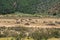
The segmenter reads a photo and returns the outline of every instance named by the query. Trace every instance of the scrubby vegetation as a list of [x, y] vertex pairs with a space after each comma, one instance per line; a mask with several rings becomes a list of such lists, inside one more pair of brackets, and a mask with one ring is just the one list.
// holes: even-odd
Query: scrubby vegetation
[[[31, 14], [35, 14], [35, 13], [39, 15], [39, 14], [42, 15], [40, 14], [44, 15], [48, 15], [46, 14], [54, 16], [59, 16], [60, 11], [59, 13], [59, 11], [60, 7], [59, 9], [60, 2], [59, 4], [60, 0], [1, 0], [0, 3], [0, 14], [8, 14], [16, 12], [25, 13], [24, 14], [26, 13]], [[53, 10], [55, 11], [52, 11]], [[18, 13], [18, 14], [19, 14], [20, 13]], [[37, 15], [36, 14], [36, 16], [37, 16]]]
[[47, 28], [36, 28], [30, 27], [32, 28], [24, 27], [10, 27], [4, 28], [6, 27], [0, 27], [0, 38], [3, 37], [13, 37], [17, 40], [21, 40], [23, 38], [24, 39], [25, 38], [30, 39], [31, 38], [35, 40], [41, 40], [45, 39], [46, 40], [50, 38], [54, 38], [52, 37], [56, 38], [60, 38], [60, 29], [58, 28], [49, 28], [51, 29]]
[[[20, 24], [22, 22], [22, 25], [24, 23], [24, 25], [30, 25], [30, 23], [33, 24], [35, 24], [34, 19], [33, 21], [28, 23], [28, 20], [29, 21], [33, 19], [29, 19], [27, 20], [21, 19], [21, 22], [18, 20], [20, 17], [24, 17], [28, 18], [29, 16], [29, 18], [33, 17], [37, 18], [36, 17], [42, 18], [43, 17], [54, 17], [52, 16], [56, 17], [60, 17], [60, 0], [0, 0], [0, 18], [6, 19], [9, 18], [10, 19], [11, 18], [16, 20], [15, 24]], [[29, 40], [27, 39], [36, 40], [46, 40], [54, 37], [55, 38], [60, 38], [60, 29], [58, 28], [40, 28], [34, 27], [36, 28], [30, 27], [32, 28], [28, 27], [19, 27], [21, 26], [13, 27], [8, 27], [2, 26], [4, 27], [0, 27], [0, 38], [9, 37], [13, 37], [11, 38], [6, 39], [7, 40], [9, 39], [10, 40], [10, 39], [13, 40], [22, 40], [26, 39]], [[45, 25], [52, 26], [60, 25], [60, 21], [48, 22], [44, 21], [43, 23], [45, 23]], [[23, 20], [26, 21], [27, 21], [27, 22], [23, 22]], [[0, 40], [6, 40], [4, 39], [2, 39]], [[13, 19], [12, 23], [14, 21]], [[8, 24], [9, 22], [10, 21], [7, 22]], [[37, 19], [36, 22], [37, 24]], [[4, 21], [5, 22], [6, 24], [6, 21]], [[3, 14], [3, 15], [2, 16], [2, 14]], [[5, 14], [6, 14], [6, 15], [5, 16]], [[3, 25], [3, 24], [2, 23], [2, 25]], [[40, 25], [40, 24], [39, 23], [39, 25]]]

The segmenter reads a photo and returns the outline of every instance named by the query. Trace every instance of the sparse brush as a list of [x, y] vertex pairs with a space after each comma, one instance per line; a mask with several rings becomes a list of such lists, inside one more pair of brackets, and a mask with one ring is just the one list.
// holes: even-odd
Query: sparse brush
[[25, 23], [25, 25], [31, 25], [29, 23]]
[[60, 21], [55, 21], [56, 24], [60, 24]]
[[[19, 38], [30, 37], [34, 39], [35, 40], [40, 40], [45, 39], [46, 40], [53, 37], [58, 38], [60, 38], [60, 28], [36, 28], [30, 27], [32, 28], [26, 27], [8, 27], [6, 31], [5, 28], [0, 28], [1, 29], [2, 29], [4, 30], [0, 30], [0, 32], [3, 31], [4, 34], [2, 34], [4, 35], [0, 34], [0, 37], [9, 37], [7, 36], [11, 37], [15, 37], [19, 39]], [[27, 35], [26, 32], [27, 33], [29, 33], [28, 37]], [[18, 32], [18, 33], [17, 34], [17, 32]], [[21, 34], [18, 34], [19, 33]]]
[[49, 23], [45, 25], [53, 26], [56, 26], [56, 24], [54, 23]]

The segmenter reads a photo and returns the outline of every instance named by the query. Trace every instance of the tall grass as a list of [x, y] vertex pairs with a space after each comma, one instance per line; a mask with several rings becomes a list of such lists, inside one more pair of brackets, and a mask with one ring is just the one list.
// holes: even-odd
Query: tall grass
[[[30, 27], [32, 28], [26, 27], [2, 27], [4, 28], [0, 28], [0, 33], [0, 37], [14, 37], [18, 39], [25, 38], [25, 37], [29, 38], [29, 37], [35, 40], [40, 40], [45, 39], [46, 40], [50, 38], [54, 38], [52, 37], [56, 38], [60, 38], [60, 28], [36, 28]], [[3, 33], [2, 35], [1, 33], [2, 31]]]

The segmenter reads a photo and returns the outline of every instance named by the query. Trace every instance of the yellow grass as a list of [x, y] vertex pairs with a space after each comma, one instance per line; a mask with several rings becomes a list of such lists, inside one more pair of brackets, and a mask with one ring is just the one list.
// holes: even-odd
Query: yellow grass
[[60, 38], [49, 38], [51, 39], [47, 39], [50, 40], [60, 40]]
[[29, 39], [26, 37], [21, 39], [22, 40], [35, 40], [33, 38], [29, 38]]
[[16, 40], [12, 37], [3, 37], [5, 38], [0, 38], [0, 40], [12, 40], [10, 39]]

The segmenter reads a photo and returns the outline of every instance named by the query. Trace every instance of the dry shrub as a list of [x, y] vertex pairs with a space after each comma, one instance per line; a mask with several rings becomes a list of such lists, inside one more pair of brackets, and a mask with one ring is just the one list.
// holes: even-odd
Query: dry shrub
[[30, 22], [34, 24], [36, 22]]
[[55, 37], [56, 38], [60, 38], [60, 29], [56, 28], [53, 28], [49, 29], [51, 28], [47, 28], [43, 29], [45, 28], [41, 28], [39, 29], [38, 29], [32, 33], [31, 34], [30, 36], [35, 40], [39, 40], [46, 39], [47, 40], [49, 38]]
[[31, 20], [33, 19], [28, 19]]
[[[30, 29], [29, 27], [21, 27], [19, 26], [19, 27], [9, 27], [8, 29], [7, 27], [1, 27], [0, 29], [4, 29], [2, 31], [4, 31], [4, 34], [2, 35], [0, 34], [0, 37], [8, 37], [8, 36], [12, 36], [13, 37], [17, 36], [17, 35], [20, 36], [19, 39], [20, 37], [26, 37], [27, 34], [26, 33], [29, 33], [28, 37], [32, 37], [34, 40], [42, 40], [42, 39], [48, 39], [49, 38], [55, 37], [55, 38], [60, 38], [60, 28], [33, 28], [31, 27]], [[22, 33], [20, 35], [18, 33]], [[6, 28], [7, 30], [5, 30]], [[19, 32], [17, 33], [17, 32]], [[35, 29], [35, 30], [34, 30]], [[1, 30], [0, 31], [1, 31]]]
[[38, 22], [38, 20], [34, 20], [37, 22]]
[[18, 24], [20, 24], [20, 21], [15, 22]]
[[11, 23], [9, 21], [6, 22]]
[[55, 21], [55, 23], [60, 24], [60, 21]]
[[43, 21], [43, 23], [47, 23], [49, 22]]
[[25, 25], [31, 25], [29, 23], [25, 23]]
[[49, 23], [45, 25], [53, 26], [56, 26], [56, 24], [54, 23]]

